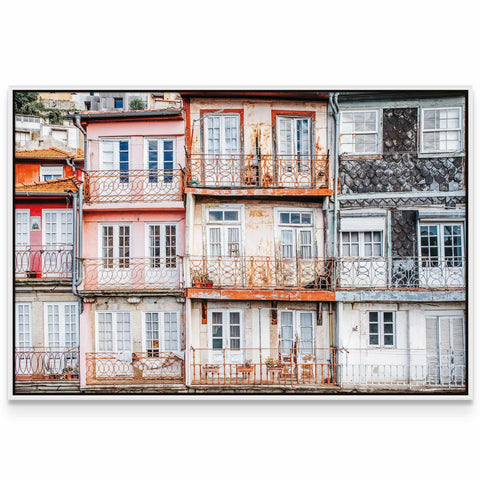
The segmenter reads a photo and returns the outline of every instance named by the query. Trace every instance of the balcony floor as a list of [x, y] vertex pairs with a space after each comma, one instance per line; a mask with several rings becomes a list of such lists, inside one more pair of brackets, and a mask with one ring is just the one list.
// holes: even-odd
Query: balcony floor
[[208, 188], [196, 187], [185, 187], [185, 193], [190, 193], [198, 195], [213, 196], [251, 196], [255, 197], [286, 196], [305, 196], [316, 197], [331, 196], [333, 192], [331, 189], [323, 188], [249, 188], [232, 188], [212, 187]]
[[306, 290], [286, 289], [276, 290], [254, 289], [236, 289], [198, 288], [187, 288], [184, 295], [189, 298], [212, 300], [263, 300], [298, 301], [335, 301], [335, 292], [324, 290]]

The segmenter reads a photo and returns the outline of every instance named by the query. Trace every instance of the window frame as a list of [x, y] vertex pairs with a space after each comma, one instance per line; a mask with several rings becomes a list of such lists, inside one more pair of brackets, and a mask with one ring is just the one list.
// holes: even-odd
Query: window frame
[[[217, 113], [217, 110], [200, 110], [201, 128], [200, 126], [201, 132], [200, 136], [201, 138], [201, 149], [203, 155], [212, 156], [230, 156], [241, 155], [243, 151], [243, 109], [223, 109], [222, 113]], [[220, 129], [220, 135], [219, 139], [220, 143], [220, 153], [208, 153], [208, 119], [214, 117], [237, 117], [238, 137], [237, 153], [225, 153], [225, 132], [224, 121], [221, 120]]]
[[[422, 155], [449, 154], [456, 153], [463, 153], [464, 147], [464, 121], [463, 106], [438, 106], [436, 107], [420, 107], [420, 126], [419, 130], [420, 140], [420, 149], [419, 153]], [[424, 115], [426, 111], [431, 111], [434, 110], [459, 110], [459, 127], [450, 129], [447, 128], [443, 129], [429, 129], [425, 130], [424, 125]], [[424, 143], [424, 133], [441, 132], [447, 132], [450, 131], [460, 131], [459, 142], [459, 150], [425, 150]]]
[[[30, 246], [31, 242], [31, 236], [30, 217], [31, 217], [30, 213], [30, 209], [15, 209], [15, 247], [17, 248], [22, 247], [26, 247]], [[19, 223], [17, 219], [17, 214], [27, 215], [26, 228], [26, 232], [18, 232], [18, 225]], [[19, 233], [27, 236], [28, 242], [26, 243], [18, 243], [18, 237]], [[25, 222], [20, 222], [23, 223]]]
[[[171, 353], [179, 353], [182, 351], [181, 344], [181, 333], [180, 312], [173, 310], [167, 311], [147, 310], [142, 312], [142, 351], [148, 353], [147, 336], [147, 315], [157, 314], [159, 339], [158, 353], [166, 352]], [[175, 315], [177, 327], [177, 337], [176, 339], [177, 349], [173, 350], [166, 350], [165, 345], [165, 314]], [[156, 355], [147, 355], [150, 357], [156, 357]], [[154, 347], [150, 348], [153, 352]]]
[[[145, 257], [151, 261], [157, 259], [165, 258], [165, 268], [170, 268], [174, 269], [178, 267], [177, 258], [179, 255], [178, 251], [179, 229], [179, 222], [145, 222]], [[158, 248], [160, 248], [160, 256], [151, 256], [150, 252], [151, 246], [150, 242], [151, 238], [150, 233], [150, 227], [154, 227], [157, 226], [161, 226], [160, 239], [160, 244]], [[166, 231], [166, 227], [175, 227], [175, 255], [167, 256]], [[148, 267], [154, 269], [159, 267], [153, 266], [151, 262], [150, 262]], [[168, 259], [175, 259], [169, 267], [169, 265]], [[159, 266], [161, 269], [161, 261]]]
[[73, 246], [73, 209], [69, 208], [65, 208], [63, 209], [43, 209], [41, 218], [42, 224], [42, 245], [47, 246], [46, 235], [47, 237], [47, 224], [46, 215], [53, 213], [57, 214], [56, 231], [55, 235], [61, 239], [62, 231], [62, 222], [61, 220], [62, 214], [71, 214], [71, 222], [67, 222], [67, 229], [70, 224], [70, 232], [66, 231], [66, 235], [71, 237], [71, 241], [63, 243], [58, 241], [49, 245], [66, 246], [70, 247]]
[[[244, 256], [244, 237], [245, 233], [244, 224], [244, 210], [243, 205], [217, 205], [215, 206], [204, 206], [204, 233], [204, 251], [207, 257], [213, 256], [215, 259], [217, 256], [210, 255], [210, 230], [213, 228], [220, 228], [220, 241], [222, 249], [228, 249], [228, 228], [237, 227], [239, 231], [238, 237], [239, 239], [239, 254], [231, 257], [226, 251], [225, 255], [219, 255], [223, 258], [238, 258]], [[211, 210], [216, 211], [238, 211], [238, 220], [210, 220], [209, 218]]]
[[[340, 244], [341, 258], [354, 259], [370, 258], [375, 259], [380, 259], [385, 257], [385, 234], [384, 230], [367, 230], [363, 231], [353, 230], [348, 229], [346, 230], [340, 230]], [[359, 256], [348, 256], [344, 255], [343, 250], [344, 245], [343, 234], [350, 234], [354, 233], [358, 234]], [[373, 242], [373, 234], [375, 233], [380, 233], [381, 235], [380, 246], [381, 244], [381, 254], [377, 256], [373, 254], [373, 245], [380, 242]], [[367, 233], [372, 233], [372, 255], [368, 257], [365, 253], [365, 245], [370, 242], [365, 242], [365, 234], [369, 234]], [[351, 241], [350, 246], [351, 248]]]
[[[78, 304], [75, 302], [43, 302], [44, 324], [44, 346], [52, 348], [72, 348], [80, 345], [79, 328], [79, 321]], [[57, 347], [50, 347], [48, 323], [48, 306], [59, 306], [59, 335], [60, 345]], [[66, 339], [65, 308], [66, 306], [73, 307], [75, 311], [75, 317], [76, 319], [75, 328], [76, 345], [67, 345]]]
[[[115, 110], [124, 109], [124, 98], [122, 97], [113, 97], [113, 106]], [[121, 106], [117, 106], [117, 101], [121, 101]]]
[[[117, 324], [118, 320], [118, 314], [124, 314], [128, 315], [129, 322], [130, 328], [130, 341], [129, 350], [123, 350], [123, 352], [133, 352], [133, 327], [132, 316], [131, 312], [123, 310], [116, 311], [108, 310], [97, 310], [95, 313], [95, 352], [110, 352], [119, 353], [118, 346], [118, 328]], [[99, 350], [99, 343], [100, 342], [99, 335], [99, 323], [101, 314], [112, 314], [112, 347], [116, 347], [111, 350]]]
[[[383, 348], [392, 349], [397, 348], [397, 325], [396, 312], [389, 310], [378, 310], [373, 311], [367, 311], [367, 343], [370, 348]], [[392, 327], [393, 332], [385, 334], [385, 330], [384, 326], [385, 322], [384, 315], [386, 313], [392, 315], [392, 321], [393, 329]], [[370, 315], [375, 313], [377, 316], [378, 332], [374, 333], [371, 333], [370, 328], [371, 323], [370, 319]], [[378, 335], [379, 344], [371, 344], [371, 335]], [[385, 343], [385, 335], [392, 336], [394, 342], [390, 345]]]
[[[226, 309], [216, 308], [208, 310], [207, 326], [208, 342], [208, 348], [213, 351], [220, 351], [225, 350], [242, 352], [245, 347], [245, 328], [243, 310], [238, 308]], [[213, 313], [222, 313], [222, 348], [213, 348], [213, 342], [212, 329], [213, 325]], [[232, 348], [231, 345], [230, 324], [230, 313], [239, 313], [239, 325], [240, 337], [239, 348]], [[225, 346], [225, 341], [228, 340], [228, 346]]]
[[[298, 114], [278, 113], [275, 114], [275, 147], [276, 154], [280, 157], [289, 157], [293, 158], [298, 157], [311, 157], [314, 151], [313, 138], [314, 119], [312, 113], [305, 112], [305, 115]], [[284, 119], [288, 119], [292, 121], [291, 134], [292, 145], [291, 153], [280, 153], [280, 146], [281, 142], [280, 135], [280, 121]], [[300, 120], [308, 120], [308, 153], [298, 153], [298, 144], [293, 135], [297, 133], [296, 126], [296, 122]]]
[[[99, 139], [100, 155], [99, 170], [104, 171], [112, 171], [120, 173], [124, 172], [128, 179], [128, 172], [131, 168], [131, 137], [101, 137]], [[106, 169], [104, 166], [105, 163], [104, 158], [105, 151], [103, 146], [108, 143], [114, 143], [113, 154], [113, 169]], [[120, 142], [128, 142], [128, 170], [120, 170]]]
[[[418, 242], [417, 244], [418, 252], [417, 252], [420, 268], [432, 268], [441, 267], [440, 262], [446, 262], [450, 258], [453, 263], [455, 258], [460, 258], [461, 265], [451, 265], [447, 268], [461, 268], [465, 267], [466, 258], [465, 251], [465, 230], [464, 222], [460, 221], [419, 221], [417, 227], [418, 228], [417, 233]], [[445, 226], [459, 226], [461, 230], [461, 246], [462, 254], [460, 257], [452, 256], [447, 257], [445, 254], [445, 243], [444, 239], [445, 235], [444, 230]], [[439, 254], [437, 257], [429, 256], [422, 256], [422, 250], [421, 239], [422, 241], [421, 230], [421, 226], [436, 226], [438, 230], [437, 236], [438, 242], [438, 246], [437, 244]], [[423, 265], [423, 259], [437, 259], [437, 265]]]
[[[131, 267], [131, 260], [133, 259], [132, 252], [132, 224], [129, 222], [114, 223], [110, 222], [103, 223], [98, 223], [98, 258], [103, 261], [99, 268], [110, 270], [117, 268], [128, 269]], [[104, 227], [113, 227], [113, 254], [111, 258], [111, 266], [105, 266], [105, 261], [111, 257], [103, 257], [103, 249]], [[120, 227], [129, 227], [129, 253], [128, 257], [119, 257], [120, 250], [119, 233]], [[120, 258], [124, 261], [127, 259], [126, 266], [120, 266]]]
[[[339, 138], [339, 154], [342, 156], [355, 157], [372, 156], [381, 155], [383, 150], [382, 131], [382, 117], [381, 113], [384, 109], [380, 108], [366, 108], [364, 109], [346, 109], [340, 111], [339, 132], [338, 134]], [[342, 148], [342, 135], [356, 135], [358, 132], [342, 132], [342, 122], [344, 114], [353, 113], [369, 113], [371, 112], [375, 112], [376, 118], [376, 132], [368, 131], [358, 133], [361, 135], [367, 135], [375, 133], [376, 137], [376, 150], [373, 152], [345, 152]]]
[[[15, 302], [15, 348], [22, 349], [28, 349], [33, 347], [33, 336], [32, 313], [32, 302]], [[28, 344], [29, 345], [19, 346], [19, 315], [18, 308], [19, 306], [28, 307], [28, 335], [29, 339]], [[25, 311], [21, 314], [25, 315]]]
[[[292, 260], [303, 258], [307, 259], [317, 257], [318, 247], [316, 233], [317, 233], [315, 217], [316, 209], [314, 208], [296, 208], [274, 207], [274, 231], [275, 245], [279, 246], [280, 249], [279, 253], [275, 247], [281, 259]], [[289, 229], [295, 231], [293, 243], [294, 242], [295, 249], [292, 257], [283, 257], [283, 251], [282, 232]], [[311, 222], [309, 224], [295, 223], [281, 223], [281, 217], [282, 213], [289, 213], [291, 218], [291, 214], [300, 214], [300, 222], [302, 214], [310, 214], [311, 218]], [[311, 232], [311, 242], [310, 246], [312, 255], [304, 257], [298, 254], [301, 250], [301, 245], [308, 246], [308, 244], [301, 244], [301, 230]]]
[[[294, 345], [296, 336], [298, 335], [300, 340], [301, 327], [302, 329], [301, 320], [301, 314], [309, 314], [311, 318], [311, 326], [312, 336], [311, 343], [312, 341], [311, 353], [303, 353], [305, 355], [310, 355], [315, 353], [316, 343], [316, 311], [312, 310], [305, 310], [284, 308], [278, 310], [278, 333], [280, 345], [280, 352], [284, 355], [283, 350], [288, 347], [283, 347], [283, 341], [290, 341], [290, 339], [284, 340], [282, 336], [282, 315], [286, 313], [292, 313], [292, 346], [290, 350], [293, 354], [293, 345]], [[302, 354], [301, 351], [297, 345], [297, 351], [294, 353]], [[300, 347], [302, 346], [300, 341]]]
[[[174, 170], [178, 169], [177, 155], [176, 136], [154, 136], [152, 137], [144, 137], [144, 169], [149, 172], [148, 179], [149, 183], [171, 183], [173, 180], [173, 174]], [[149, 164], [149, 141], [157, 141], [157, 169], [150, 169]], [[165, 141], [171, 141], [173, 146], [172, 151], [172, 168], [165, 168]], [[164, 172], [163, 177], [163, 182], [158, 182], [158, 171]], [[160, 163], [160, 153], [161, 151], [162, 159]], [[164, 173], [168, 171], [168, 175]]]

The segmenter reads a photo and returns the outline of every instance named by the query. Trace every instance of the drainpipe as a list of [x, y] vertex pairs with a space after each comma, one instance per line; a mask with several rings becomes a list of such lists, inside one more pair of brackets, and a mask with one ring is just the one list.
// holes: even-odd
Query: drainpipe
[[337, 255], [337, 225], [338, 203], [337, 193], [338, 179], [338, 155], [339, 149], [338, 126], [338, 113], [339, 115], [338, 93], [329, 93], [329, 103], [333, 113], [334, 123], [334, 155], [333, 153], [334, 161], [334, 183], [333, 187], [334, 201], [333, 233], [333, 256], [336, 257]]

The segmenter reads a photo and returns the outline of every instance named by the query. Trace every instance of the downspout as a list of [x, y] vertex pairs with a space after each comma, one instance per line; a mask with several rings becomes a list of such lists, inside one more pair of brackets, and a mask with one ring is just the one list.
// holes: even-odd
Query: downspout
[[339, 93], [329, 93], [329, 103], [332, 110], [334, 121], [334, 151], [333, 155], [334, 159], [334, 183], [333, 187], [334, 203], [333, 230], [333, 256], [337, 257], [337, 225], [338, 203], [338, 170], [339, 172], [338, 163], [339, 140], [338, 135], [338, 116], [339, 112], [338, 97]]

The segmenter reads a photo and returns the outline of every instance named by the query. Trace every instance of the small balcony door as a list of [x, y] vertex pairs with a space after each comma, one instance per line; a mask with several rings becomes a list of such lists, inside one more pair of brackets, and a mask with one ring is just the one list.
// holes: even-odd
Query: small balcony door
[[100, 237], [99, 241], [101, 262], [98, 271], [98, 285], [119, 285], [123, 286], [132, 284], [132, 272], [130, 254], [131, 239], [130, 238], [130, 225], [120, 224], [112, 225], [99, 225]]
[[455, 224], [426, 224], [420, 225], [420, 252], [419, 285], [422, 287], [460, 287], [465, 285], [465, 263], [463, 247], [463, 225], [459, 223]]
[[238, 310], [211, 310], [209, 313], [209, 334], [210, 362], [220, 364], [225, 363], [229, 364], [234, 363], [242, 363], [244, 359], [244, 355], [242, 350], [243, 344], [243, 323], [242, 312]]
[[436, 384], [464, 384], [466, 380], [465, 334], [465, 323], [463, 315], [451, 316], [426, 316], [426, 323], [427, 367], [427, 383]]
[[311, 155], [311, 119], [308, 117], [287, 117], [277, 116], [277, 160], [276, 164], [277, 180], [278, 187], [302, 187], [306, 188], [311, 186], [313, 178], [312, 160]]
[[15, 371], [16, 375], [31, 375], [33, 371], [32, 361], [35, 361], [31, 352], [32, 346], [32, 328], [31, 307], [31, 303], [15, 303], [16, 315], [15, 341], [17, 349]]
[[177, 256], [177, 224], [163, 224], [147, 224], [147, 231], [148, 247], [147, 258], [147, 266], [145, 276], [145, 281], [147, 285], [158, 285], [172, 288], [176, 287], [179, 288], [180, 274], [180, 267]]
[[54, 303], [44, 302], [45, 338], [45, 346], [47, 349], [45, 360], [45, 364], [49, 374], [58, 374], [62, 373], [65, 367], [74, 367], [78, 366], [78, 357], [77, 348], [79, 344], [79, 329], [77, 309], [77, 304], [72, 302], [64, 302]]
[[16, 257], [15, 256], [16, 264], [16, 276], [26, 276], [26, 272], [30, 269], [30, 255], [29, 251], [30, 243], [30, 210], [26, 209], [16, 209], [15, 212]]
[[[120, 373], [125, 374], [129, 372], [129, 367], [132, 360], [132, 329], [130, 313], [126, 312], [98, 312], [96, 326], [96, 348], [97, 352], [102, 352], [111, 353], [116, 361], [121, 363], [117, 367], [116, 373]], [[113, 372], [104, 372], [108, 376]]]
[[242, 170], [242, 163], [240, 159], [240, 115], [208, 115], [205, 121], [205, 135], [204, 139], [205, 145], [204, 149], [206, 156], [203, 168], [203, 178], [205, 186], [241, 186]]
[[175, 146], [175, 137], [157, 139], [153, 138], [149, 138], [145, 140], [146, 163], [146, 169], [148, 169], [148, 177], [147, 182], [142, 180], [143, 186], [136, 188], [136, 193], [144, 193], [147, 198], [150, 195], [159, 195], [172, 193], [172, 182], [174, 182]]
[[277, 270], [277, 286], [306, 286], [315, 280], [315, 273], [313, 215], [311, 211], [289, 211], [289, 212], [279, 212], [279, 225], [278, 229], [280, 240], [280, 253], [279, 264]]
[[73, 258], [73, 212], [68, 209], [61, 209], [57, 210], [43, 210], [43, 243], [44, 251], [42, 255], [42, 277], [57, 277], [62, 276], [66, 277], [71, 275]]
[[100, 169], [105, 172], [105, 176], [102, 182], [98, 186], [99, 192], [91, 192], [105, 198], [114, 197], [121, 197], [125, 200], [129, 199], [132, 192], [131, 178], [129, 173], [130, 167], [130, 142], [128, 138], [122, 139], [102, 139], [100, 143]]

